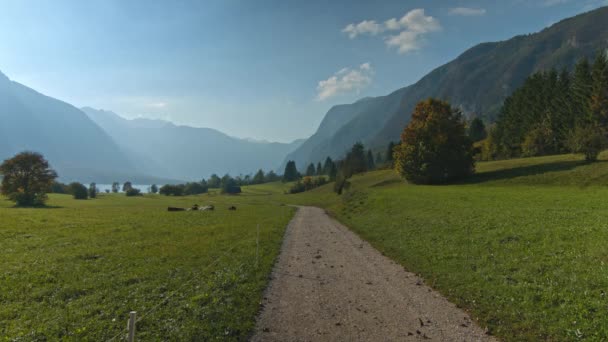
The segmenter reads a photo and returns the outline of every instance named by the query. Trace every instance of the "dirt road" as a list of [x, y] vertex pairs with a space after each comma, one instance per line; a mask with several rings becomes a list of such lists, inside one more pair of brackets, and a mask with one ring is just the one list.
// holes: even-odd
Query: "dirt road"
[[417, 277], [381, 254], [345, 227], [329, 217], [320, 208], [302, 207], [298, 211], [287, 230], [281, 253], [263, 303], [264, 307], [258, 321], [252, 341], [398, 341], [421, 340], [450, 341], [495, 341], [471, 321], [468, 315], [427, 286]]

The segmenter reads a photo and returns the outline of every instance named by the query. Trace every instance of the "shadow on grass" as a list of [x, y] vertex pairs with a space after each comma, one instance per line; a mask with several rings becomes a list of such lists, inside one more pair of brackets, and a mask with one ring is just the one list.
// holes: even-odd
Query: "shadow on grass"
[[40, 210], [49, 209], [60, 209], [65, 207], [59, 206], [46, 205], [30, 206], [23, 206], [15, 205], [11, 207], [8, 208], [17, 209], [42, 209]]
[[[539, 175], [550, 172], [569, 171], [584, 165], [589, 165], [589, 163], [582, 161], [559, 161], [561, 162], [556, 162], [524, 166], [485, 172], [475, 174], [469, 178], [457, 183], [460, 184], [478, 184], [493, 181], [507, 180], [522, 177]], [[595, 163], [603, 163], [606, 161], [599, 161]]]

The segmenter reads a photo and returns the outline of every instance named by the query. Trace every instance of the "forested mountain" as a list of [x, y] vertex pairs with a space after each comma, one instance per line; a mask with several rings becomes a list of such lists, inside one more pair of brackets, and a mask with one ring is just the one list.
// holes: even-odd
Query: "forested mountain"
[[52, 167], [57, 170], [62, 180], [68, 181], [72, 180], [105, 182], [118, 179], [123, 180], [120, 176], [138, 177], [141, 182], [153, 178], [143, 176], [126, 153], [100, 128], [80, 110], [64, 102], [48, 97], [9, 79], [0, 72], [0, 160], [6, 159], [19, 152], [26, 150], [40, 152], [48, 159]]
[[[505, 99], [533, 73], [555, 67], [571, 69], [581, 57], [592, 58], [598, 51], [607, 49], [608, 44], [608, 6], [564, 20], [538, 33], [518, 36], [506, 41], [480, 44], [470, 49], [454, 60], [436, 69], [411, 86], [400, 89], [387, 96], [365, 99], [363, 108], [360, 102], [339, 106], [341, 117], [348, 119], [340, 125], [332, 124], [329, 130], [324, 119], [317, 133], [286, 158], [297, 161], [298, 167], [322, 160], [327, 156], [339, 159], [354, 142], [359, 141], [370, 147], [386, 146], [389, 141], [397, 140], [407, 122], [416, 103], [426, 98], [434, 97], [446, 100], [463, 111], [468, 117], [479, 116], [490, 122], [495, 120]], [[333, 131], [330, 137], [319, 132]], [[335, 107], [328, 112], [328, 118], [335, 111]]]
[[297, 140], [289, 144], [282, 143], [259, 142], [231, 137], [219, 131], [207, 128], [198, 128], [175, 125], [167, 121], [143, 119], [127, 120], [112, 112], [83, 107], [84, 112], [104, 130], [124, 149], [138, 156], [140, 165], [145, 165], [146, 170], [156, 175], [191, 180], [198, 180], [209, 177], [213, 173], [220, 175], [227, 173], [234, 175], [255, 173], [258, 169], [270, 170], [278, 167], [283, 157], [295, 149], [301, 144], [303, 140]]

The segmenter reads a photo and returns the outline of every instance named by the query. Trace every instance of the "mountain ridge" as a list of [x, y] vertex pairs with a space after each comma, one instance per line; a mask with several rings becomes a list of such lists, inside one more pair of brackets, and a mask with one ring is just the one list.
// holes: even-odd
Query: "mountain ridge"
[[[497, 116], [503, 101], [532, 73], [549, 68], [571, 68], [580, 57], [591, 58], [599, 50], [604, 50], [608, 45], [608, 26], [602, 24], [608, 21], [608, 7], [602, 7], [561, 21], [536, 33], [519, 35], [503, 41], [480, 43], [466, 50], [453, 60], [436, 68], [411, 85], [399, 89], [385, 96], [367, 99], [362, 103], [374, 103], [365, 110], [360, 110], [361, 99], [353, 103], [335, 106], [326, 114], [327, 118], [333, 109], [339, 106], [348, 120], [339, 124], [339, 129], [324, 127], [325, 117], [315, 134], [285, 159], [283, 165], [289, 160], [295, 160], [299, 168], [322, 160], [329, 156], [335, 159], [343, 157], [345, 151], [357, 141], [363, 142], [369, 148], [383, 148], [391, 141], [396, 141], [409, 119], [416, 103], [426, 98], [434, 97], [446, 100], [459, 109], [468, 117], [481, 117], [491, 123]], [[332, 131], [331, 137], [316, 134], [325, 131]]]

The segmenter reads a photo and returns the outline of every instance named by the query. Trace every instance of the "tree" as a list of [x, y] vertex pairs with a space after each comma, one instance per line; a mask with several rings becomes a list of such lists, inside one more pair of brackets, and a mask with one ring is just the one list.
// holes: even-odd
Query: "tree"
[[127, 192], [128, 190], [133, 188], [132, 185], [133, 184], [129, 181], [128, 181], [124, 183], [122, 189], [123, 192]]
[[152, 184], [150, 188], [150, 192], [154, 194], [158, 193], [158, 186], [156, 184]]
[[112, 182], [112, 186], [111, 189], [112, 193], [116, 193], [120, 191], [119, 190], [120, 187], [118, 182], [114, 182], [113, 184]]
[[428, 99], [417, 104], [410, 122], [404, 130], [401, 136], [401, 143], [395, 150], [395, 169], [407, 180], [416, 184], [433, 184], [444, 183], [469, 176], [474, 170], [473, 147], [471, 142], [466, 134], [461, 112], [453, 108], [446, 102], [434, 99]]
[[308, 167], [307, 166], [306, 176], [310, 177], [315, 175], [316, 171], [315, 166], [313, 163], [310, 163]]
[[186, 183], [184, 187], [183, 188], [183, 194], [186, 195], [196, 195], [206, 193], [208, 192], [208, 186], [202, 183], [196, 182], [192, 182], [190, 183]]
[[265, 183], [274, 182], [281, 180], [281, 177], [271, 170], [265, 176]]
[[241, 193], [241, 187], [237, 184], [236, 180], [231, 177], [230, 175], [226, 174], [221, 180], [221, 193], [224, 194], [237, 194]]
[[348, 170], [347, 166], [344, 162], [340, 162], [337, 166], [337, 173], [335, 179], [334, 188], [334, 192], [341, 196], [344, 190], [348, 189], [350, 185], [349, 179], [351, 175]]
[[66, 194], [69, 193], [69, 189], [67, 185], [60, 182], [54, 181], [53, 181], [49, 192], [52, 193], [62, 194]]
[[48, 163], [41, 154], [33, 152], [22, 152], [10, 159], [5, 160], [0, 166], [0, 173], [3, 177], [1, 185], [1, 193], [20, 206], [34, 206], [43, 205], [47, 198], [46, 194], [57, 177], [57, 173], [51, 169]]
[[588, 124], [586, 125], [579, 125], [570, 132], [568, 139], [568, 144], [569, 148], [572, 153], [581, 153], [585, 155], [585, 160], [588, 162], [595, 162], [601, 150], [607, 146], [606, 131], [597, 124]]
[[329, 180], [332, 181], [336, 181], [336, 179], [338, 171], [336, 163], [332, 161], [330, 168], [329, 174]]
[[97, 194], [97, 192], [96, 183], [92, 182], [94, 183], [90, 183], [88, 190], [88, 194], [89, 198], [96, 198]]
[[390, 163], [392, 165], [394, 158], [394, 156], [393, 158], [395, 144], [391, 141], [388, 145], [385, 157], [385, 161], [388, 163]]
[[263, 170], [261, 168], [254, 176], [252, 182], [252, 184], [261, 184], [265, 182], [265, 175]]
[[362, 173], [368, 171], [368, 162], [363, 144], [357, 141], [353, 146], [347, 155], [344, 161], [343, 166], [344, 171], [348, 179], [354, 174]]
[[592, 67], [592, 84], [590, 102], [590, 109], [593, 119], [593, 121], [599, 123], [601, 127], [608, 128], [608, 63], [606, 59], [607, 57], [605, 53], [599, 53]]
[[372, 149], [369, 149], [367, 155], [367, 169], [370, 170], [374, 170], [376, 166], [375, 163], [373, 154], [371, 150]]
[[381, 166], [382, 165], [384, 161], [382, 155], [382, 153], [381, 152], [377, 152], [376, 157], [375, 163], [377, 166]]
[[323, 165], [323, 174], [328, 175], [329, 175], [330, 172], [333, 164], [333, 159], [328, 156], [325, 161]]
[[286, 165], [285, 170], [283, 176], [283, 182], [289, 182], [296, 181], [299, 177], [299, 175], [296, 166], [295, 161], [289, 161]]
[[469, 126], [468, 133], [469, 138], [474, 142], [477, 142], [482, 140], [486, 138], [487, 136], [485, 125], [483, 121], [479, 118], [474, 118], [471, 122]]
[[209, 188], [215, 189], [220, 188], [221, 184], [221, 180], [217, 174], [212, 174], [208, 181], [207, 182]]
[[69, 184], [69, 190], [70, 194], [72, 194], [73, 198], [79, 200], [86, 200], [88, 197], [88, 192], [86, 187], [82, 184], [78, 182], [74, 182]]
[[316, 171], [316, 175], [319, 176], [323, 175], [323, 171], [322, 166], [320, 162], [318, 162], [317, 165]]

